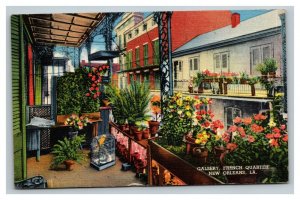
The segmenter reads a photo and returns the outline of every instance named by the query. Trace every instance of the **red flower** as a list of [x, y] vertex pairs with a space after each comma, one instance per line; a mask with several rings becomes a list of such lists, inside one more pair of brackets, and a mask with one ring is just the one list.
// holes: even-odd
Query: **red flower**
[[100, 96], [101, 92], [97, 92], [97, 94], [96, 92], [97, 96]]
[[249, 118], [245, 118], [241, 121], [246, 125], [250, 125], [252, 122], [252, 118], [250, 117]]
[[94, 83], [93, 82], [92, 87], [95, 87], [97, 85]]
[[265, 137], [268, 139], [271, 139], [275, 136], [273, 134], [269, 133], [268, 135], [267, 133]]
[[95, 90], [98, 91], [99, 89], [99, 87], [96, 87]]
[[276, 127], [272, 129], [273, 133], [278, 134], [280, 134], [280, 129]]
[[218, 128], [223, 129], [224, 127], [223, 123], [219, 120], [215, 120], [217, 121], [213, 121], [211, 126], [212, 126], [213, 129], [217, 129]]
[[91, 88], [88, 90], [92, 91], [96, 88], [92, 87], [89, 87]]
[[210, 110], [207, 111], [208, 114], [212, 114], [212, 111]]
[[94, 74], [92, 77], [92, 81], [95, 81], [96, 80], [96, 76]]
[[199, 122], [202, 118], [202, 116], [201, 115], [197, 115], [196, 117]]
[[199, 99], [199, 97], [197, 96], [195, 96], [194, 99]]
[[240, 133], [241, 137], [245, 137], [246, 135], [245, 131], [243, 127], [239, 127], [238, 126], [237, 131]]
[[209, 127], [210, 125], [209, 121], [205, 121], [203, 124], [204, 127]]
[[212, 99], [209, 99], [208, 102], [208, 104], [212, 104]]
[[284, 137], [281, 139], [285, 142], [289, 141], [288, 140], [288, 135], [286, 134], [282, 136]]
[[232, 151], [236, 149], [237, 148], [237, 144], [233, 143], [228, 143], [226, 147], [228, 150]]
[[253, 136], [249, 135], [248, 137], [248, 141], [251, 143], [255, 141], [255, 138]]
[[265, 120], [267, 117], [267, 116], [260, 114], [256, 114], [255, 116], [254, 114], [254, 119], [257, 121]]
[[230, 138], [230, 134], [226, 132], [222, 134], [222, 140], [226, 142], [227, 144], [229, 142]]
[[201, 110], [200, 113], [201, 115], [205, 115], [206, 113], [206, 111], [205, 110]]
[[94, 94], [93, 98], [96, 99], [97, 98], [97, 94]]
[[90, 95], [90, 93], [86, 93], [86, 96], [89, 97]]
[[277, 147], [279, 146], [278, 141], [275, 139], [271, 139], [269, 142], [270, 146]]
[[286, 129], [286, 125], [284, 124], [283, 123], [280, 127], [281, 130], [285, 130]]
[[280, 133], [276, 133], [272, 136], [274, 136], [274, 138], [280, 138], [281, 136], [281, 134]]
[[239, 117], [235, 117], [237, 118], [233, 119], [233, 122], [236, 124], [238, 124], [242, 122], [242, 119]]
[[88, 73], [88, 77], [92, 77], [92, 73]]
[[251, 126], [251, 130], [256, 133], [260, 133], [265, 129], [263, 127], [256, 124], [252, 124]]
[[237, 126], [235, 125], [233, 125], [229, 127], [228, 132], [233, 132], [237, 131]]
[[200, 109], [201, 105], [202, 104], [198, 104], [194, 106], [196, 107], [195, 108], [198, 110]]

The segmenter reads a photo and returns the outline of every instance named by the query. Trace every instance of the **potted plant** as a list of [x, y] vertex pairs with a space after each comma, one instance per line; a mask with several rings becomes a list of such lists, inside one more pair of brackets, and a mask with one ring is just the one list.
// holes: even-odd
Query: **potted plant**
[[84, 155], [81, 149], [80, 150], [81, 143], [85, 142], [84, 136], [76, 136], [71, 139], [67, 139], [66, 136], [63, 140], [59, 140], [58, 143], [53, 146], [52, 153], [54, 155], [51, 167], [57, 168], [60, 164], [64, 163], [66, 167], [67, 170], [69, 171], [73, 170], [73, 166], [76, 162], [80, 163], [80, 161], [84, 159]]
[[204, 87], [203, 89], [203, 84], [205, 77], [206, 79], [206, 74], [203, 72], [198, 72], [194, 78], [193, 77], [193, 82], [198, 88], [198, 93], [203, 93]]
[[68, 134], [69, 136], [69, 138], [73, 138], [73, 137], [78, 135], [78, 131], [83, 129], [87, 124], [89, 121], [88, 117], [84, 116], [78, 117], [78, 115], [74, 114], [73, 114], [65, 120], [64, 125], [69, 126], [70, 128], [70, 130]]
[[154, 114], [153, 120], [149, 121], [148, 120], [149, 125], [149, 129], [151, 136], [155, 136], [155, 135], [157, 132], [158, 131], [160, 122], [158, 120], [159, 116], [160, 118], [161, 108], [161, 100], [159, 95], [155, 95], [150, 99], [152, 113]]
[[253, 78], [249, 78], [248, 83], [250, 85], [251, 89], [251, 95], [254, 96], [255, 96], [255, 84], [259, 82], [259, 81], [258, 77], [251, 77]]
[[148, 139], [149, 137], [149, 131], [147, 131], [148, 129], [147, 125], [147, 121], [138, 121], [136, 122], [135, 123], [135, 128], [133, 129], [134, 131], [135, 137], [138, 141], [141, 140], [143, 139], [141, 138]]
[[269, 58], [265, 60], [264, 63], [265, 67], [266, 67], [269, 77], [269, 78], [273, 78], [275, 77], [277, 68], [278, 68], [276, 60], [271, 58]]
[[262, 76], [262, 78], [267, 78], [268, 72], [268, 70], [265, 64], [264, 63], [260, 63], [256, 66], [256, 70], [260, 72]]
[[243, 73], [240, 73], [240, 84], [247, 84], [249, 79], [249, 75], [245, 72], [241, 72]]

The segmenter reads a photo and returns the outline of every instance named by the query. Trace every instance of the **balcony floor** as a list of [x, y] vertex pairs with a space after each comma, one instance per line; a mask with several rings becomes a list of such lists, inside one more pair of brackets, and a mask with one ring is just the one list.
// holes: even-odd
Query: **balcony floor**
[[49, 188], [58, 188], [81, 187], [115, 187], [134, 186], [138, 186], [145, 185], [139, 179], [135, 177], [135, 173], [131, 171], [120, 171], [122, 164], [117, 157], [116, 164], [109, 168], [99, 171], [91, 167], [89, 163], [90, 159], [88, 157], [88, 150], [84, 150], [86, 155], [86, 161], [84, 161], [80, 164], [76, 163], [73, 171], [59, 170], [50, 170], [49, 168], [52, 158], [52, 154], [42, 155], [40, 161], [41, 162], [36, 162], [35, 157], [27, 158], [27, 176], [30, 177], [34, 176], [39, 175], [43, 176], [47, 181]]

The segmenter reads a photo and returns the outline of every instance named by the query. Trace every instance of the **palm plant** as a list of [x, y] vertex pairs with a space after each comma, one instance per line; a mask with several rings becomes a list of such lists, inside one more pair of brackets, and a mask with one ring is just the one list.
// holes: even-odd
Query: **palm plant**
[[65, 137], [63, 140], [59, 140], [58, 143], [53, 146], [52, 154], [54, 154], [54, 156], [51, 167], [56, 167], [61, 164], [68, 160], [72, 160], [78, 162], [79, 162], [84, 159], [84, 156], [82, 150], [80, 150], [81, 143], [85, 142], [84, 136], [75, 136], [74, 138], [70, 140]]

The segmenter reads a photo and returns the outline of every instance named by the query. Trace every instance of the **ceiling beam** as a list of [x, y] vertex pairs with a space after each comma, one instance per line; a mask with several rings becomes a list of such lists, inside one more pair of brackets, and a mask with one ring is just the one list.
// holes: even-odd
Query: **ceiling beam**
[[91, 27], [89, 26], [76, 24], [67, 22], [60, 21], [54, 20], [44, 19], [35, 17], [29, 16], [30, 19], [32, 19], [44, 21], [50, 22], [63, 24], [68, 25], [72, 25], [86, 28], [91, 29]]
[[97, 19], [84, 16], [79, 15], [74, 13], [75, 14], [71, 14], [67, 13], [65, 15], [76, 17], [84, 19], [93, 21], [98, 22], [98, 20]]
[[39, 45], [55, 45], [64, 46], [71, 47], [69, 46], [74, 47], [78, 47], [77, 43], [75, 46], [73, 43], [58, 43], [54, 44], [56, 43], [47, 42], [43, 42], [37, 41], [36, 43]]
[[52, 34], [54, 33], [49, 34], [45, 33], [33, 32], [34, 35], [37, 34], [49, 36], [53, 35], [54, 36], [60, 36], [72, 38], [76, 38], [80, 39], [83, 37], [76, 37], [67, 35], [57, 34]]
[[47, 41], [60, 42], [64, 42], [68, 43], [79, 44], [76, 42], [72, 42], [58, 39], [44, 38], [42, 38], [36, 37], [36, 40], [43, 40]]
[[47, 29], [56, 30], [69, 32], [78, 33], [82, 34], [86, 32], [84, 32], [77, 31], [71, 30], [71, 31], [63, 29], [57, 28], [55, 28], [43, 26], [29, 25], [32, 27], [36, 28]]

